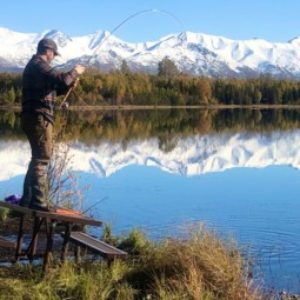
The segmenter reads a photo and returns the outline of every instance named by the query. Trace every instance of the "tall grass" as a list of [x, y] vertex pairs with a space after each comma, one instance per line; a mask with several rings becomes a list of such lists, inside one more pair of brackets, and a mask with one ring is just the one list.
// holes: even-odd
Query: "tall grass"
[[136, 230], [132, 231], [128, 236], [118, 241], [118, 246], [129, 251], [129, 258], [123, 261], [115, 260], [112, 264], [102, 260], [95, 262], [85, 262], [78, 264], [70, 262], [52, 268], [46, 278], [41, 279], [41, 272], [40, 267], [20, 266], [4, 269], [0, 269], [0, 299], [54, 299], [92, 299], [125, 300], [135, 299], [190, 300], [210, 300], [214, 299], [227, 300], [246, 300], [263, 299], [249, 277], [249, 262], [241, 256], [240, 252], [234, 243], [220, 240], [215, 234], [204, 229], [192, 233], [187, 240], [167, 239], [157, 244], [146, 238], [144, 234]]

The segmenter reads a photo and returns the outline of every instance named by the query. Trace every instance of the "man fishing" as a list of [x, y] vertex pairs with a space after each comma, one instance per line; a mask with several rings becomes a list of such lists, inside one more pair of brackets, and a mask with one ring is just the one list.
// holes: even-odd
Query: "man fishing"
[[20, 205], [36, 209], [46, 211], [54, 211], [55, 209], [49, 206], [47, 197], [48, 189], [47, 169], [53, 152], [53, 134], [54, 112], [55, 96], [66, 94], [70, 88], [76, 84], [78, 77], [86, 70], [82, 65], [76, 65], [70, 72], [60, 72], [52, 68], [50, 64], [57, 55], [59, 55], [56, 43], [53, 40], [44, 38], [38, 43], [37, 52], [27, 64], [23, 73], [22, 84], [23, 82], [22, 99], [21, 126], [26, 135], [31, 147], [32, 156], [24, 182], [22, 199]]

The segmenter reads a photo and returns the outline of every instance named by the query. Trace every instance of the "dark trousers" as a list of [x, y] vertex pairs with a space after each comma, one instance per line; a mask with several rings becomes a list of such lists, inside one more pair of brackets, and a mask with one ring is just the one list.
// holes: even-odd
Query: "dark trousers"
[[47, 170], [53, 151], [53, 124], [46, 119], [42, 114], [23, 114], [21, 118], [21, 126], [27, 137], [31, 147], [31, 155], [32, 155], [24, 181], [22, 201], [20, 202], [25, 206], [35, 205], [42, 206], [46, 206], [48, 201], [48, 191], [49, 187], [48, 185]]

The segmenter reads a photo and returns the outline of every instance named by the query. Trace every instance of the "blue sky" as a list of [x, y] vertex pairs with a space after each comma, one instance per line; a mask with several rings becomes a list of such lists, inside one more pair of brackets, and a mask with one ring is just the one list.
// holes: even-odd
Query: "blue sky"
[[[283, 42], [300, 35], [300, 0], [294, 0], [159, 0], [144, 1], [138, 0], [54, 0], [50, 1], [28, 0], [10, 0], [1, 2], [0, 17], [0, 27], [7, 27], [16, 31], [29, 32], [41, 32], [46, 29], [58, 29], [71, 36], [81, 35], [95, 32], [100, 29], [111, 30], [129, 15], [141, 10], [154, 8], [168, 11], [181, 20], [184, 25], [184, 30], [224, 36], [235, 39], [246, 39], [257, 37], [273, 41]], [[169, 33], [183, 31], [182, 27], [173, 19], [167, 15], [150, 13], [133, 19], [120, 28], [115, 34], [124, 40], [133, 42], [157, 39]]]

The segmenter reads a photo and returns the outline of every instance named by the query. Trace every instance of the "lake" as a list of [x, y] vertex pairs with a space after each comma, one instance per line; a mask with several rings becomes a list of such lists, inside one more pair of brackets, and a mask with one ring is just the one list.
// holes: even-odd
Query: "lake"
[[[152, 238], [157, 240], [170, 236], [184, 238], [188, 231], [202, 223], [224, 238], [234, 238], [246, 253], [250, 254], [255, 262], [255, 277], [263, 278], [266, 288], [299, 292], [300, 280], [300, 110], [247, 110], [239, 109], [225, 110], [176, 109], [172, 110], [154, 110], [79, 112], [57, 115], [56, 128], [62, 129], [60, 140], [69, 145], [70, 168], [77, 177], [85, 198], [82, 206], [95, 216], [112, 225], [114, 234], [126, 233], [134, 228], [141, 228]], [[30, 154], [29, 146], [20, 128], [18, 114], [1, 111], [0, 119], [0, 198], [13, 193], [20, 193]]]

